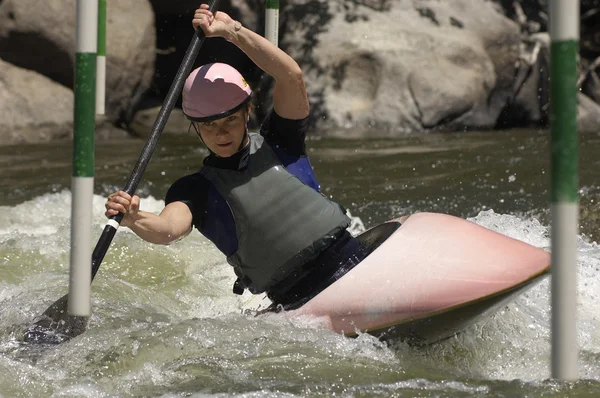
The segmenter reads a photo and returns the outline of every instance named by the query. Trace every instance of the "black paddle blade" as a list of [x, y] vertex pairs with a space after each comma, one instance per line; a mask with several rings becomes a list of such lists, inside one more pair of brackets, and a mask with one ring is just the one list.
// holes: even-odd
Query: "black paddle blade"
[[68, 300], [68, 295], [64, 295], [47, 309], [24, 334], [24, 341], [28, 343], [49, 345], [62, 343], [85, 332], [89, 318], [85, 317], [69, 315], [67, 310]]

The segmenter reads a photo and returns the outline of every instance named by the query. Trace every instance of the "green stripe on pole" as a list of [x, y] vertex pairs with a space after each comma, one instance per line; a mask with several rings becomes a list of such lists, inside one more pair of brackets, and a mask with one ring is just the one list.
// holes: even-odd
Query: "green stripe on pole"
[[97, 52], [98, 56], [106, 56], [106, 19], [107, 13], [106, 8], [107, 4], [107, 0], [99, 0], [98, 7], [98, 43]]
[[579, 207], [577, 202], [578, 178], [578, 132], [577, 119], [578, 99], [577, 78], [578, 73], [577, 62], [579, 34], [579, 0], [549, 0], [551, 49], [550, 80], [551, 107], [550, 114], [551, 148], [551, 201], [552, 233], [551, 240], [552, 262], [552, 278], [551, 282], [552, 296], [552, 377], [562, 380], [574, 380], [578, 378], [578, 365], [579, 349], [577, 339], [577, 250], [578, 216]]
[[552, 42], [551, 47], [551, 80], [550, 84], [551, 96], [550, 117], [551, 143], [551, 155], [552, 179], [551, 198], [553, 203], [562, 202], [576, 202], [578, 187], [578, 154], [577, 117], [578, 101], [576, 88], [577, 84], [577, 66], [576, 62], [578, 49], [578, 43], [575, 39], [562, 41]]
[[275, 0], [266, 0], [265, 19], [265, 38], [269, 41], [276, 46], [278, 46], [279, 28], [279, 1]]
[[95, 117], [96, 53], [76, 53], [75, 78], [74, 128], [73, 165], [73, 177], [92, 177], [94, 174], [94, 143]]

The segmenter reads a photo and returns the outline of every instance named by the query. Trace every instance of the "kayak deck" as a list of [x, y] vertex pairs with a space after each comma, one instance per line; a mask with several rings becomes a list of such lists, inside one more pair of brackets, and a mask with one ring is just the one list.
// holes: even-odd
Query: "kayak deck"
[[400, 227], [395, 220], [376, 227], [357, 238], [377, 247], [374, 251], [358, 265], [299, 309], [286, 312], [290, 316], [311, 316], [319, 318], [324, 327], [348, 336], [364, 332], [387, 338], [402, 338], [413, 342], [428, 343], [451, 336], [500, 308], [548, 273], [550, 268], [550, 254], [541, 249], [463, 219], [448, 215], [433, 213], [418, 213], [406, 219]]

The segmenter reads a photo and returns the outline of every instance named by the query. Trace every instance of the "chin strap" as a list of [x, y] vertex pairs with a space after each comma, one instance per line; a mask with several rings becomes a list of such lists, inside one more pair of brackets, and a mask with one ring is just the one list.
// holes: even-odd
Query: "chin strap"
[[250, 151], [250, 147], [249, 143], [245, 147], [246, 140], [249, 140], [248, 130], [246, 125], [246, 128], [244, 136], [244, 137], [237, 152], [243, 152], [240, 158], [238, 165], [238, 170], [240, 170], [246, 167], [248, 162]]
[[245, 146], [246, 143], [249, 138], [248, 129], [246, 124], [244, 135], [237, 150], [237, 152], [241, 151]]
[[247, 107], [246, 110], [244, 112], [244, 118], [246, 119], [245, 126], [245, 130], [243, 138], [237, 150], [238, 152], [244, 148], [245, 144], [249, 137], [248, 132], [248, 127], [249, 115]]
[[250, 150], [249, 145], [246, 147], [246, 141], [249, 144], [248, 124], [249, 115], [247, 109], [245, 112], [245, 117], [246, 119], [244, 135], [238, 148], [237, 152], [245, 151], [240, 158], [238, 166], [238, 170], [246, 167], [249, 158]]

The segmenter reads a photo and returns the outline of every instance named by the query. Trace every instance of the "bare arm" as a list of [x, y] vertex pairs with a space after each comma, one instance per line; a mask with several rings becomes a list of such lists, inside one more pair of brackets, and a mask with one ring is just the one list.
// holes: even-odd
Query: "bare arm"
[[167, 245], [185, 236], [191, 232], [192, 219], [192, 215], [187, 205], [181, 202], [173, 202], [166, 206], [159, 215], [139, 210], [139, 197], [135, 195], [133, 197], [122, 191], [110, 195], [105, 206], [106, 210], [105, 215], [108, 217], [118, 214], [119, 212], [125, 214], [120, 225], [128, 227], [143, 239], [151, 243]]
[[225, 13], [218, 11], [214, 17], [208, 10], [208, 5], [202, 4], [195, 14], [193, 24], [195, 28], [202, 28], [208, 37], [223, 37], [233, 43], [239, 48], [259, 67], [274, 78], [275, 82], [273, 98], [274, 108], [277, 114], [285, 118], [297, 120], [307, 117], [309, 113], [309, 105], [302, 71], [296, 61], [283, 51], [263, 37], [250, 30], [243, 27]]

